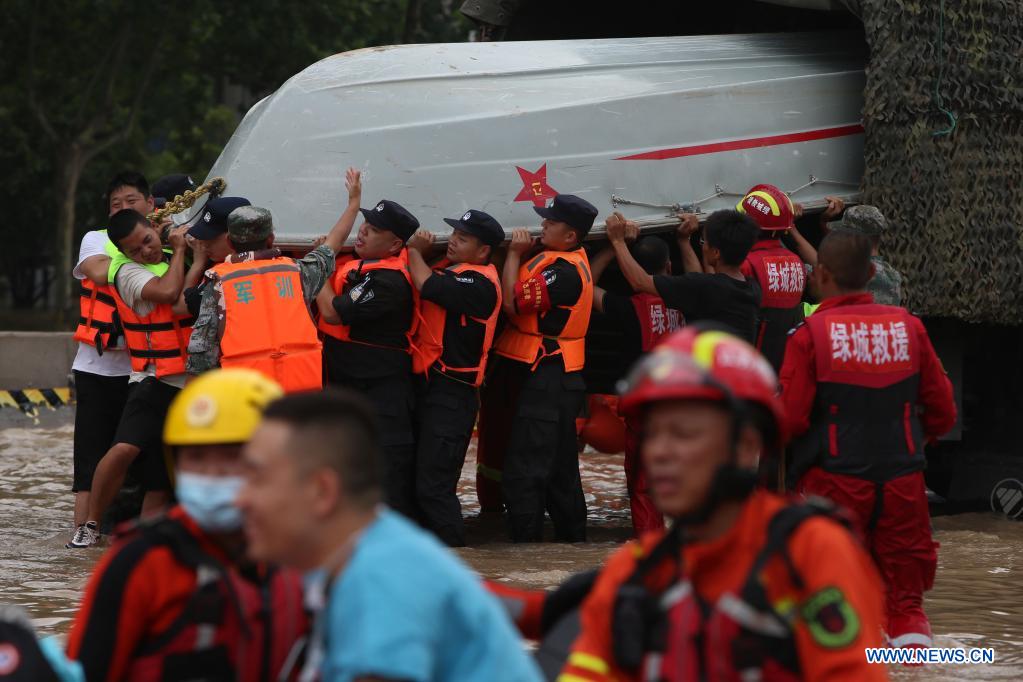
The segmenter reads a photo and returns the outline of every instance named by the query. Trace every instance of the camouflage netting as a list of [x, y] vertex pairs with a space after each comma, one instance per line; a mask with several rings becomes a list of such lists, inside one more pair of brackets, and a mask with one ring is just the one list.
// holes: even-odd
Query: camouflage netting
[[[863, 201], [878, 205], [890, 220], [891, 230], [881, 250], [907, 277], [908, 307], [921, 314], [1004, 324], [1023, 324], [1023, 0], [945, 0], [943, 49], [939, 52], [940, 0], [861, 0], [861, 11], [871, 52], [865, 96], [866, 164]], [[958, 115], [958, 126], [948, 135], [932, 135], [949, 127], [949, 121], [936, 105], [935, 86], [941, 70], [940, 90], [946, 108]]]

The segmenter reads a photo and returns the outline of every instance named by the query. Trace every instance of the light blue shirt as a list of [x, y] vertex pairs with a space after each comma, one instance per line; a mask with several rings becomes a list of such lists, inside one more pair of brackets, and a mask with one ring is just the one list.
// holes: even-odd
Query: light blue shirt
[[384, 509], [358, 539], [348, 562], [332, 584], [319, 628], [322, 648], [321, 677], [324, 682], [347, 682], [365, 676], [414, 682], [441, 681], [540, 682], [543, 678], [538, 668], [524, 649], [519, 635], [498, 602], [484, 589], [479, 578], [433, 536], [419, 529], [394, 512]]

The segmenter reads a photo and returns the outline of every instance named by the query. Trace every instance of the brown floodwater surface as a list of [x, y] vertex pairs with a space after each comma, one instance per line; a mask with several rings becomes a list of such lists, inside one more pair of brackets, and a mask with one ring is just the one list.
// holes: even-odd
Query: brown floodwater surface
[[[14, 603], [26, 608], [43, 634], [65, 633], [79, 601], [83, 585], [102, 549], [67, 551], [62, 545], [70, 538], [73, 501], [70, 491], [73, 430], [70, 411], [45, 425], [0, 427], [0, 603]], [[937, 666], [893, 670], [893, 677], [900, 680], [1023, 680], [1023, 523], [1008, 521], [992, 514], [970, 513], [934, 518], [935, 536], [941, 544], [936, 585], [927, 595], [926, 608], [936, 633], [936, 646], [994, 647], [996, 659], [992, 666]], [[575, 572], [597, 565], [630, 535], [628, 504], [624, 488], [621, 456], [586, 452], [582, 458], [582, 474], [590, 520], [590, 542], [579, 544], [512, 545], [505, 542], [502, 519], [481, 517], [474, 493], [474, 454], [470, 452], [459, 489], [467, 519], [470, 546], [457, 552], [482, 575], [520, 586], [540, 588], [553, 587]]]

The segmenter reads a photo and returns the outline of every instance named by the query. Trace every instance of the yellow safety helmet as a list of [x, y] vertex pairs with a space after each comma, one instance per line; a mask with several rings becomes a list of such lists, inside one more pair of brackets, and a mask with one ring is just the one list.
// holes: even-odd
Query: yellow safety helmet
[[236, 368], [209, 371], [187, 384], [175, 398], [169, 409], [164, 427], [164, 441], [168, 448], [177, 446], [246, 443], [261, 421], [263, 411], [268, 404], [284, 394], [280, 385], [255, 370]]

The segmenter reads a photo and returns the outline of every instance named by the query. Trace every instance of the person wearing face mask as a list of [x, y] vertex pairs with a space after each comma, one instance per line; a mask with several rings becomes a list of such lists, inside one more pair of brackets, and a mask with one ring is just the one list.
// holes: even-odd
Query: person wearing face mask
[[242, 448], [257, 427], [265, 406], [284, 393], [279, 385], [251, 369], [229, 369], [210, 372], [190, 383], [173, 401], [163, 431], [168, 457], [173, 459], [178, 504], [161, 517], [134, 526], [119, 537], [94, 570], [68, 639], [68, 657], [79, 662], [89, 682], [101, 680], [206, 679], [227, 680], [294, 679], [283, 672], [294, 649], [308, 629], [302, 603], [301, 578], [295, 573], [247, 561], [241, 514], [233, 502], [243, 482]]
[[881, 646], [882, 589], [870, 557], [828, 506], [794, 503], [756, 486], [758, 456], [783, 446], [786, 422], [773, 368], [752, 346], [726, 332], [701, 329], [699, 325], [675, 333], [636, 365], [622, 385], [621, 410], [643, 421], [641, 455], [656, 506], [673, 520], [670, 530], [650, 532], [611, 555], [580, 610], [580, 630], [559, 678], [562, 682], [602, 682], [612, 680], [879, 680], [888, 679], [885, 667], [868, 664], [863, 648]]
[[358, 391], [369, 399], [386, 427], [382, 433], [387, 465], [387, 500], [391, 507], [410, 518], [419, 518], [415, 489], [414, 391], [411, 376], [412, 339], [416, 330], [419, 293], [412, 283], [406, 243], [419, 228], [419, 221], [399, 203], [382, 199], [371, 209], [360, 209], [361, 182], [349, 182], [349, 204], [339, 220], [350, 228], [361, 210], [364, 220], [356, 235], [354, 246], [355, 258], [341, 265], [320, 291], [316, 301], [320, 316], [319, 328], [324, 334], [323, 356], [328, 384]]

